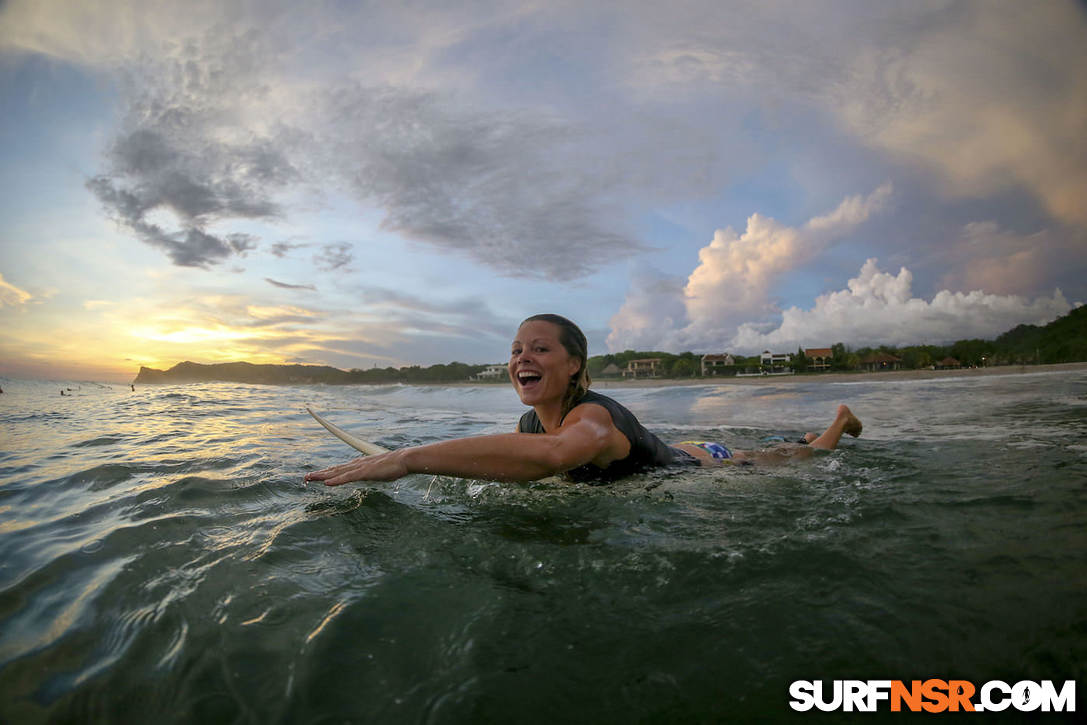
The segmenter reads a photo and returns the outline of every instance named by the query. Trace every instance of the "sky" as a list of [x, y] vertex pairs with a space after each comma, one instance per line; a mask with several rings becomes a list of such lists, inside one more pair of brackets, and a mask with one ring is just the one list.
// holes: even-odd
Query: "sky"
[[582, 325], [593, 355], [630, 349], [750, 354], [807, 347], [930, 344], [997, 335], [1021, 323], [1045, 324], [1087, 300], [1087, 4], [1081, 2], [941, 1], [456, 2], [45, 0], [0, 1], [0, 376], [128, 381], [143, 367], [167, 368], [180, 361], [328, 364], [344, 369], [505, 360], [518, 322], [541, 311], [562, 314]]

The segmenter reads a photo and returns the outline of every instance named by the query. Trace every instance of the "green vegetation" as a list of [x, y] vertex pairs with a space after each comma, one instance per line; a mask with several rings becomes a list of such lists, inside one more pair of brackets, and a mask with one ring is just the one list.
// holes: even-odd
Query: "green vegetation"
[[[903, 369], [923, 369], [938, 366], [950, 357], [963, 367], [1005, 365], [1040, 364], [1087, 361], [1087, 305], [1044, 326], [1020, 325], [991, 341], [976, 339], [960, 340], [950, 345], [917, 345], [898, 348], [890, 346], [851, 348], [840, 342], [832, 345], [832, 371], [850, 371], [860, 369], [862, 359], [883, 352], [899, 358]], [[371, 384], [394, 383], [414, 384], [463, 382], [488, 367], [455, 362], [424, 367], [419, 366], [342, 370], [326, 366], [286, 365], [256, 365], [244, 362], [207, 365], [183, 362], [166, 371], [141, 367], [135, 383], [175, 383], [217, 381], [264, 384]], [[701, 355], [690, 352], [678, 353], [627, 350], [621, 353], [592, 356], [588, 362], [590, 375], [595, 379], [618, 378], [631, 360], [659, 358], [658, 377], [678, 379], [699, 377], [701, 373]], [[760, 356], [737, 357], [735, 366], [718, 368], [718, 375], [734, 375], [740, 372], [759, 372], [761, 363]], [[792, 364], [794, 370], [805, 373], [810, 365], [800, 349]], [[604, 373], [612, 364], [620, 372]], [[504, 377], [494, 380], [504, 384]]]
[[1020, 325], [996, 338], [997, 353], [1012, 362], [1029, 362], [1046, 364], [1087, 360], [1087, 306], [1081, 306], [1068, 314], [1043, 327], [1031, 325]]
[[889, 353], [902, 359], [902, 367], [908, 369], [922, 369], [939, 364], [948, 357], [958, 361], [963, 367], [1007, 365], [1046, 364], [1087, 361], [1087, 305], [1073, 310], [1068, 314], [1042, 327], [1031, 325], [1020, 325], [992, 340], [964, 339], [947, 346], [923, 345], [898, 348], [883, 346], [876, 348], [865, 347], [852, 351], [840, 344], [834, 346], [834, 368], [842, 370], [854, 369], [853, 355], [860, 359], [879, 352]]
[[447, 364], [438, 364], [427, 367], [414, 366], [397, 368], [390, 367], [365, 370], [354, 369], [350, 371], [353, 383], [440, 383], [463, 382], [486, 369], [487, 365], [470, 365], [455, 361]]
[[[1087, 361], [1087, 306], [1083, 306], [1044, 326], [1020, 325], [993, 340], [967, 339], [957, 341], [949, 345], [920, 345], [901, 347], [888, 346], [851, 348], [840, 342], [831, 346], [833, 357], [830, 370], [835, 371], [851, 371], [860, 369], [862, 360], [879, 353], [889, 354], [899, 358], [902, 369], [926, 369], [940, 366], [950, 357], [963, 367], [977, 367], [1003, 365], [1040, 364]], [[627, 350], [622, 353], [590, 357], [589, 370], [594, 379], [604, 377], [603, 370], [613, 362], [621, 371], [631, 359], [661, 358], [660, 376], [668, 379], [700, 376], [700, 356], [690, 352], [678, 355], [664, 352]], [[738, 372], [760, 370], [760, 356], [745, 357], [736, 356], [736, 366], [719, 368], [718, 375], [734, 375]], [[809, 372], [809, 362], [800, 347], [790, 366], [797, 372]]]
[[614, 364], [620, 371], [626, 368], [628, 363], [633, 360], [656, 358], [660, 359], [660, 373], [661, 377], [678, 378], [696, 377], [700, 375], [701, 367], [701, 356], [691, 352], [686, 352], [678, 354], [656, 351], [645, 352], [639, 351], [627, 350], [623, 352], [590, 357], [588, 363], [590, 376], [594, 379], [613, 377], [619, 377], [620, 373], [605, 375], [603, 371], [610, 365]]

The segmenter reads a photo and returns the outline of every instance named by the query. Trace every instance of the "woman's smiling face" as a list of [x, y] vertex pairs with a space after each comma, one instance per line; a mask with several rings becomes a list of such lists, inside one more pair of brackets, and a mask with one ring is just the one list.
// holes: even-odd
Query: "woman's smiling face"
[[547, 402], [561, 402], [569, 386], [571, 378], [579, 369], [580, 361], [568, 353], [560, 341], [560, 327], [550, 322], [536, 320], [526, 322], [520, 327], [512, 344], [509, 371], [510, 378], [523, 403], [527, 405], [535, 405]]

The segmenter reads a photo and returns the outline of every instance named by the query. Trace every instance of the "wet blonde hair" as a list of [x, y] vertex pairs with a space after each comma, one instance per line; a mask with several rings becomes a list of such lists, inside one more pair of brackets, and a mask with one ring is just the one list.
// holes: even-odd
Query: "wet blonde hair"
[[570, 356], [576, 358], [580, 363], [579, 370], [571, 376], [562, 404], [562, 417], [566, 416], [575, 404], [588, 390], [591, 384], [587, 363], [587, 341], [585, 336], [578, 326], [567, 318], [554, 314], [545, 313], [532, 316], [523, 320], [522, 325], [528, 322], [541, 321], [548, 322], [557, 326], [560, 330], [559, 341]]

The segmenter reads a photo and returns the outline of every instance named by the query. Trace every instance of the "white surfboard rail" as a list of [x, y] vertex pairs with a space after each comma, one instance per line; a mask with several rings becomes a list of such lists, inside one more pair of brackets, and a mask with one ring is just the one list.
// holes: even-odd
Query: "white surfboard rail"
[[376, 444], [357, 437], [347, 432], [330, 422], [307, 406], [306, 407], [307, 412], [320, 424], [336, 437], [365, 455], [376, 455], [387, 452], [390, 450]]

